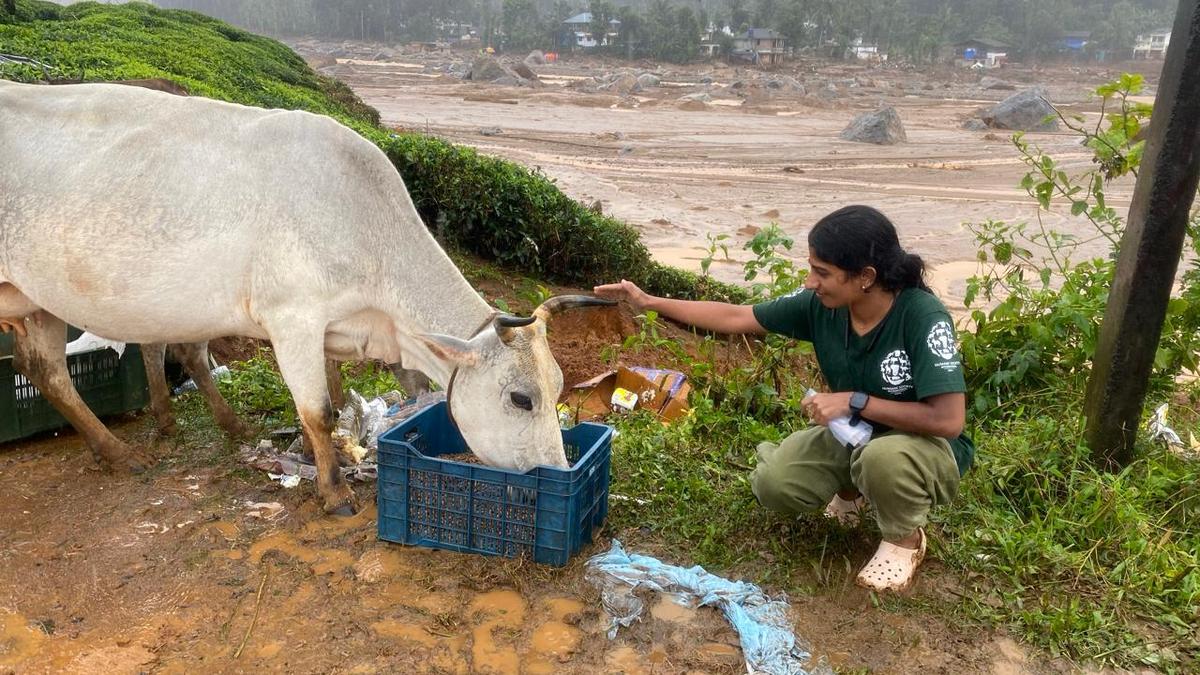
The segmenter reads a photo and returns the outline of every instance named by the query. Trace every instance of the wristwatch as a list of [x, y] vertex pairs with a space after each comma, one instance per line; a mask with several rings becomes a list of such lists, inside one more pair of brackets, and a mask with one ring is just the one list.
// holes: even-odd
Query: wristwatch
[[851, 413], [850, 420], [851, 425], [856, 424], [861, 418], [861, 414], [867, 405], [870, 397], [865, 392], [855, 391], [850, 395], [849, 405]]

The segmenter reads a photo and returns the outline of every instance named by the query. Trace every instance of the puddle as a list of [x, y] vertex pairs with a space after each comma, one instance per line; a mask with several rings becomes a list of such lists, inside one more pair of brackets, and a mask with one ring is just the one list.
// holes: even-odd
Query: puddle
[[640, 654], [633, 647], [624, 646], [609, 652], [606, 657], [606, 661], [609, 671], [617, 671], [627, 675], [649, 675], [649, 670]]
[[683, 606], [664, 596], [660, 598], [658, 602], [651, 607], [650, 613], [654, 618], [675, 623], [691, 623], [696, 617], [697, 609]]
[[22, 616], [14, 613], [0, 612], [0, 668], [12, 667], [40, 653], [47, 639], [46, 635], [39, 629]]
[[231, 522], [223, 521], [219, 521], [208, 524], [208, 528], [216, 532], [228, 541], [234, 541], [240, 536], [240, 530], [237, 525]]
[[520, 662], [515, 649], [511, 646], [497, 644], [495, 633], [498, 630], [513, 633], [520, 631], [525, 615], [525, 602], [519, 594], [511, 590], [498, 590], [478, 595], [470, 606], [472, 612], [495, 617], [479, 625], [473, 632], [472, 662], [476, 669], [486, 672], [516, 675], [520, 672]]
[[411, 579], [418, 576], [418, 572], [404, 561], [405, 556], [402, 550], [390, 547], [380, 547], [368, 551], [361, 556], [354, 566], [354, 571], [358, 580], [368, 583], [374, 583], [391, 578], [398, 578]]
[[300, 536], [304, 540], [320, 537], [328, 538], [345, 534], [352, 531], [366, 528], [376, 521], [377, 509], [376, 504], [372, 503], [353, 516], [347, 518], [333, 517], [317, 517], [306, 524]]
[[561, 622], [568, 616], [582, 612], [584, 608], [583, 603], [570, 598], [551, 598], [546, 601], [549, 613], [553, 620]]
[[556, 621], [545, 623], [534, 631], [532, 638], [532, 650], [538, 653], [549, 656], [560, 657], [568, 656], [577, 651], [583, 636], [579, 629]]
[[261, 563], [262, 557], [270, 551], [277, 551], [311, 565], [314, 574], [320, 575], [333, 573], [354, 565], [354, 560], [350, 554], [342, 550], [322, 549], [299, 543], [292, 535], [283, 532], [270, 535], [257, 541], [250, 547], [249, 556], [250, 562], [255, 565]]
[[536, 658], [528, 661], [525, 665], [523, 672], [527, 675], [552, 675], [560, 670], [557, 664], [540, 658]]
[[460, 605], [456, 600], [444, 594], [429, 591], [406, 580], [397, 580], [389, 582], [381, 588], [374, 588], [368, 593], [361, 596], [362, 605], [371, 610], [386, 611], [398, 607], [405, 607], [434, 616], [452, 611]]
[[734, 665], [742, 663], [743, 659], [742, 652], [740, 648], [728, 644], [713, 642], [709, 642], [700, 646], [697, 651], [702, 658], [707, 661], [712, 662]]

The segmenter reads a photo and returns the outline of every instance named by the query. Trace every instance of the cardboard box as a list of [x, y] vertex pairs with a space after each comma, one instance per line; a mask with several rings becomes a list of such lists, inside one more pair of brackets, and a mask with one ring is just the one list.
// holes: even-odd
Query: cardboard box
[[687, 396], [691, 390], [685, 375], [677, 371], [636, 367], [631, 368], [621, 367], [616, 370], [605, 372], [585, 382], [579, 383], [566, 394], [564, 401], [571, 411], [574, 423], [602, 418], [614, 412], [611, 401], [614, 390], [620, 388], [636, 393], [638, 397], [636, 409], [652, 411], [665, 422], [670, 422], [686, 414], [688, 410]]

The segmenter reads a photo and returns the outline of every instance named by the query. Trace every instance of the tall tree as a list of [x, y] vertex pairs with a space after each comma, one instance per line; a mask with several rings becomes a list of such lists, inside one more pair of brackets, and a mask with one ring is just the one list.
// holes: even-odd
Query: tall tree
[[517, 49], [527, 49], [537, 46], [542, 46], [546, 39], [536, 5], [533, 0], [504, 0], [502, 11], [501, 24], [506, 47]]
[[589, 7], [591, 18], [589, 29], [598, 47], [605, 47], [607, 39], [607, 35], [611, 26], [611, 22], [615, 17], [616, 11], [610, 0], [591, 0]]
[[634, 59], [635, 53], [639, 53], [643, 29], [643, 18], [633, 6], [623, 6], [618, 10], [617, 17], [620, 22], [618, 33], [618, 42], [621, 46], [627, 59]]

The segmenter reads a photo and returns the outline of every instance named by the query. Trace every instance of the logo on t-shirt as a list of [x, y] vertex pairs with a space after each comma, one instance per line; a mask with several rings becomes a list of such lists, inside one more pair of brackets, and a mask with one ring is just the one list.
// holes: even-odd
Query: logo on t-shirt
[[945, 360], [949, 360], [955, 357], [957, 351], [952, 326], [946, 321], [939, 321], [933, 325], [927, 338], [927, 343], [931, 351], [936, 355]]
[[880, 366], [882, 378], [886, 384], [892, 386], [884, 386], [885, 390], [893, 394], [899, 394], [911, 388], [912, 375], [911, 364], [908, 354], [902, 349], [898, 349], [887, 354], [881, 362]]

